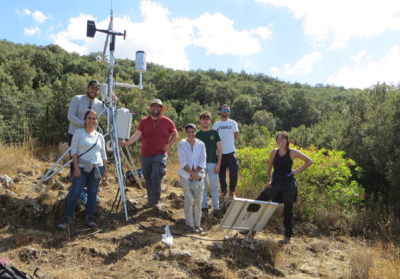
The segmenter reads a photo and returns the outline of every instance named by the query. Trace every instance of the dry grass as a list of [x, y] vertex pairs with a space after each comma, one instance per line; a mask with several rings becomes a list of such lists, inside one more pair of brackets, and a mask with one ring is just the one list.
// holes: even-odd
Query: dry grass
[[[76, 215], [71, 231], [64, 233], [56, 232], [55, 227], [64, 207], [63, 202], [57, 202], [57, 192], [47, 189], [41, 193], [33, 193], [29, 200], [22, 198], [33, 186], [32, 180], [36, 179], [64, 153], [66, 146], [61, 146], [54, 148], [39, 148], [30, 140], [19, 146], [1, 146], [0, 165], [0, 173], [13, 177], [39, 165], [38, 174], [29, 181], [17, 183], [15, 191], [19, 194], [18, 198], [0, 196], [0, 212], [4, 214], [0, 221], [0, 256], [9, 257], [15, 266], [23, 270], [32, 272], [36, 266], [41, 266], [43, 273], [48, 273], [50, 278], [133, 278], [275, 278], [283, 274], [290, 278], [400, 278], [400, 261], [397, 234], [398, 222], [391, 218], [383, 218], [377, 210], [360, 210], [346, 216], [333, 212], [321, 211], [310, 226], [321, 230], [321, 235], [311, 235], [306, 223], [295, 221], [295, 235], [292, 240], [292, 245], [283, 245], [281, 239], [282, 219], [278, 212], [267, 225], [266, 230], [257, 236], [253, 246], [225, 244], [214, 249], [219, 242], [211, 242], [178, 237], [174, 238], [174, 249], [191, 251], [191, 259], [174, 259], [169, 256], [169, 250], [160, 241], [160, 235], [146, 231], [124, 221], [122, 211], [116, 218], [110, 229], [91, 238], [79, 239], [72, 232], [83, 228], [84, 211]], [[183, 209], [173, 210], [176, 221], [172, 221], [161, 218], [151, 210], [135, 212], [135, 217], [146, 226], [161, 230], [168, 224], [174, 232], [182, 233]], [[166, 197], [172, 192], [181, 195], [181, 189], [172, 187], [174, 180], [179, 180], [177, 173], [179, 166], [176, 154], [170, 154], [167, 167], [170, 184], [165, 186], [162, 196], [164, 204], [172, 203]], [[117, 186], [115, 180], [107, 187], [102, 187], [99, 194], [104, 210], [103, 218], [111, 218], [106, 212], [110, 209], [116, 193]], [[39, 222], [31, 218], [32, 206], [25, 210], [22, 206], [30, 206], [36, 202], [45, 209], [41, 214], [45, 217]], [[209, 225], [207, 238], [222, 239], [226, 232], [215, 225]], [[139, 207], [146, 201], [141, 196], [141, 191], [135, 188], [128, 188], [127, 197], [138, 199]], [[36, 249], [38, 255], [25, 257], [20, 256], [27, 249]], [[22, 245], [17, 242], [19, 235], [29, 236], [29, 243]], [[64, 176], [69, 172], [65, 168], [60, 174]], [[241, 191], [236, 193], [241, 198]]]

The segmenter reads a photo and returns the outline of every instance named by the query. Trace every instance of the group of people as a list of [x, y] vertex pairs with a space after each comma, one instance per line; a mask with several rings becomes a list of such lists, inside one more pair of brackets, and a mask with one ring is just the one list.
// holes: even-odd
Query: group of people
[[[210, 184], [214, 218], [223, 218], [219, 205], [219, 197], [218, 180], [221, 187], [221, 194], [234, 198], [238, 179], [239, 163], [234, 142], [238, 139], [239, 131], [237, 123], [229, 117], [231, 108], [225, 103], [219, 109], [220, 120], [210, 127], [212, 117], [210, 112], [206, 111], [200, 114], [199, 121], [201, 129], [197, 132], [197, 126], [189, 122], [184, 129], [187, 136], [178, 145], [177, 149], [180, 165], [178, 172], [185, 199], [184, 209], [186, 220], [184, 230], [194, 233], [202, 232], [201, 223], [201, 214], [208, 214], [207, 187], [207, 175]], [[86, 184], [88, 196], [87, 209], [85, 224], [91, 227], [95, 227], [94, 212], [100, 179], [107, 180], [107, 160], [105, 154], [104, 137], [96, 129], [99, 114], [104, 106], [96, 98], [99, 93], [100, 84], [95, 80], [91, 80], [88, 85], [86, 95], [75, 96], [71, 102], [68, 113], [68, 118], [70, 122], [68, 143], [71, 147], [71, 154], [73, 161], [71, 168], [71, 175], [73, 179], [73, 186], [69, 196], [64, 216], [58, 227], [61, 231], [68, 227], [82, 189]], [[166, 173], [168, 151], [178, 137], [178, 132], [172, 120], [163, 115], [168, 107], [158, 99], [154, 99], [149, 106], [150, 115], [141, 119], [134, 134], [126, 141], [120, 139], [119, 146], [129, 146], [141, 138], [141, 164], [146, 184], [148, 201], [143, 208], [149, 208], [158, 204], [161, 198], [162, 180]], [[287, 133], [281, 131], [276, 138], [278, 148], [271, 151], [267, 173], [267, 186], [257, 199], [264, 201], [275, 200], [279, 202], [284, 202], [284, 215], [285, 241], [289, 243], [292, 232], [292, 208], [297, 196], [297, 185], [294, 175], [304, 170], [312, 164], [312, 160], [302, 153], [294, 149], [289, 148], [289, 139]], [[305, 162], [302, 167], [292, 171], [293, 161], [297, 157]], [[225, 175], [229, 168], [229, 191]], [[112, 100], [116, 103], [117, 99], [114, 94]], [[270, 175], [274, 167], [274, 173]]]

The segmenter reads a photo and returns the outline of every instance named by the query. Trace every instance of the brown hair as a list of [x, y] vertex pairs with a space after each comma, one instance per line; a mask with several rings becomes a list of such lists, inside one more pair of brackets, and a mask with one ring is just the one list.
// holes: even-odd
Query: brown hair
[[286, 146], [286, 150], [290, 151], [289, 144], [290, 144], [289, 141], [289, 135], [284, 131], [279, 132], [276, 136], [276, 142], [277, 140], [279, 135], [282, 135], [283, 138], [287, 140]]
[[201, 113], [199, 117], [200, 120], [203, 119], [209, 118], [211, 121], [211, 113], [209, 111], [205, 111]]
[[196, 125], [192, 123], [188, 123], [185, 127], [185, 131], [187, 132], [187, 130], [191, 128], [194, 129], [195, 133], [197, 130], [197, 129]]

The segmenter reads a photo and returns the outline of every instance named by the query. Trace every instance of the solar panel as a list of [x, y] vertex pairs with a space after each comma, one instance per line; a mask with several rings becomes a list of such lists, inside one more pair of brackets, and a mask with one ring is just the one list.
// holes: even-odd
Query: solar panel
[[248, 199], [235, 198], [230, 205], [223, 219], [220, 224], [220, 228], [229, 229], [228, 234], [231, 229], [255, 231], [261, 231], [265, 226], [279, 204], [277, 203], [260, 201]]

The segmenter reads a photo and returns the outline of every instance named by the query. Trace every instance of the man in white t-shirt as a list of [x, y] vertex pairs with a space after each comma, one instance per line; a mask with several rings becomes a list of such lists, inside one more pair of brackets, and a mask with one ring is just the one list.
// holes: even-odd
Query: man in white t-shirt
[[221, 139], [222, 153], [222, 157], [220, 169], [219, 174], [219, 178], [221, 189], [222, 194], [225, 195], [227, 194], [227, 190], [226, 171], [229, 167], [229, 196], [234, 198], [235, 194], [235, 189], [237, 184], [239, 167], [239, 162], [236, 153], [235, 142], [238, 138], [239, 132], [238, 126], [236, 121], [229, 119], [230, 112], [230, 108], [226, 103], [219, 108], [220, 120], [213, 125], [213, 129], [219, 132]]

